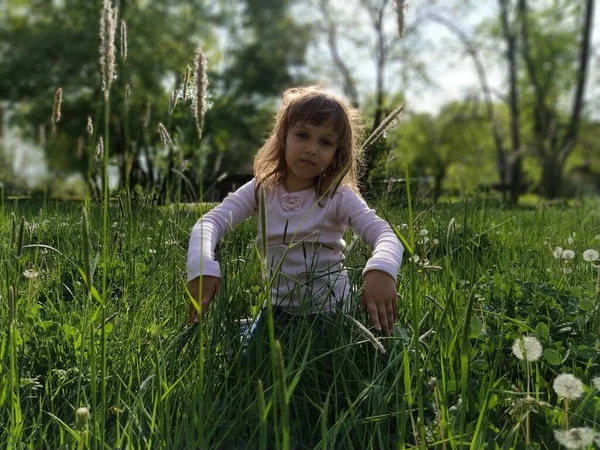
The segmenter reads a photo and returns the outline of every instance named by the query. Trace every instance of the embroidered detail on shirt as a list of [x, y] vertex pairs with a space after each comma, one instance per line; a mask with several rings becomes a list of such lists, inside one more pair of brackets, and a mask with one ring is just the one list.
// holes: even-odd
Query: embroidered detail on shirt
[[303, 202], [303, 198], [300, 194], [284, 194], [282, 198], [282, 205], [281, 203], [282, 208], [285, 212], [294, 211], [298, 211], [302, 208]]

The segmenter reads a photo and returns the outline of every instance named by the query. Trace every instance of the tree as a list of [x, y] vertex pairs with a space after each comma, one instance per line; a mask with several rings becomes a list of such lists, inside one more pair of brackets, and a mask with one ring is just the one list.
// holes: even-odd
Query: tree
[[[392, 133], [391, 139], [397, 141], [395, 153], [397, 161], [401, 164], [408, 164], [413, 176], [431, 177], [433, 181], [433, 197], [436, 202], [442, 194], [445, 181], [455, 166], [461, 166], [477, 180], [472, 180], [476, 185], [489, 183], [489, 171], [483, 167], [492, 166], [490, 156], [493, 145], [492, 137], [486, 129], [487, 119], [486, 115], [474, 101], [452, 102], [443, 106], [437, 116], [426, 113], [418, 113], [411, 115], [399, 129]], [[395, 167], [395, 173], [403, 173], [403, 167]], [[474, 185], [463, 180], [459, 182], [465, 187], [468, 184]], [[489, 160], [490, 164], [485, 163]]]

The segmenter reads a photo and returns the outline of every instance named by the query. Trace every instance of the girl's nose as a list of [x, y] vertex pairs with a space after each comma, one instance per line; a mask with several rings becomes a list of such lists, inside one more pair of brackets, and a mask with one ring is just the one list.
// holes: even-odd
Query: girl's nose
[[308, 153], [312, 154], [316, 154], [316, 145], [312, 144], [308, 144], [306, 148], [305, 147], [305, 152]]

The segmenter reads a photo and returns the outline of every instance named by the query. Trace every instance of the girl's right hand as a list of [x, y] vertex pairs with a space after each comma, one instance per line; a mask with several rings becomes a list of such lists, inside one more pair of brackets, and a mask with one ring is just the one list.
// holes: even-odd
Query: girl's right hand
[[[203, 314], [207, 311], [208, 307], [215, 295], [218, 295], [220, 284], [220, 277], [205, 275], [202, 278], [202, 291], [200, 296], [200, 277], [195, 278], [187, 283], [187, 288], [192, 296], [196, 301], [201, 303], [201, 310]], [[188, 319], [187, 323], [197, 323], [199, 319], [198, 316], [198, 311], [192, 302], [190, 301], [188, 313]]]

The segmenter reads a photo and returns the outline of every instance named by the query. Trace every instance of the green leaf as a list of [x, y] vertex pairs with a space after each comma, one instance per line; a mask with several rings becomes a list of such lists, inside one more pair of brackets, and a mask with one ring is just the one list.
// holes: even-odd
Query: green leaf
[[588, 299], [582, 299], [584, 300], [580, 300], [578, 304], [579, 308], [580, 309], [587, 312], [591, 311], [594, 307], [594, 304]]
[[541, 322], [536, 326], [535, 332], [537, 336], [541, 339], [545, 341], [547, 341], [549, 337], [549, 329], [548, 327], [545, 323]]
[[544, 358], [549, 364], [554, 365], [559, 365], [562, 363], [562, 359], [560, 353], [554, 349], [548, 348], [543, 353]]

